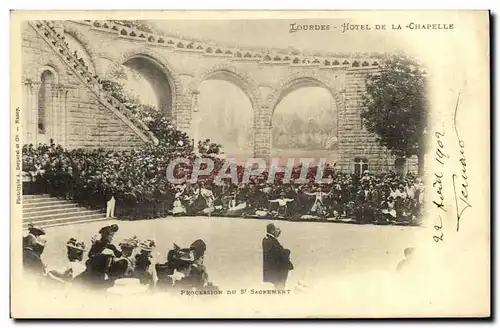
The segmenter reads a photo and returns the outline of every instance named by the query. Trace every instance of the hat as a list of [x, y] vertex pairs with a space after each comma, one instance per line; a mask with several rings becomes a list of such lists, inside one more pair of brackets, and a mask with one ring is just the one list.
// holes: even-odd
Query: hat
[[84, 243], [83, 241], [79, 242], [74, 238], [70, 238], [66, 245], [69, 248], [76, 250], [83, 251], [81, 252], [85, 251], [86, 248]]
[[203, 240], [199, 239], [195, 241], [190, 245], [190, 249], [195, 251], [198, 253], [203, 253], [205, 252], [207, 247], [205, 242]]
[[181, 253], [181, 254], [177, 259], [181, 261], [188, 262], [194, 262], [195, 259], [194, 256], [193, 252], [192, 252], [188, 250], [186, 251]]
[[144, 240], [146, 241], [141, 241], [138, 246], [142, 249], [146, 251], [152, 251], [155, 247], [156, 245], [154, 240]]
[[99, 230], [99, 234], [103, 234], [116, 233], [119, 229], [118, 225], [114, 224], [113, 225], [107, 226], [104, 227]]
[[32, 223], [29, 223], [28, 226], [28, 231], [33, 234], [41, 235], [45, 235], [46, 234], [43, 228], [36, 226]]
[[136, 236], [131, 237], [133, 238], [128, 238], [123, 240], [119, 243], [119, 247], [122, 248], [135, 248], [137, 247], [139, 242], [138, 241], [136, 237]]

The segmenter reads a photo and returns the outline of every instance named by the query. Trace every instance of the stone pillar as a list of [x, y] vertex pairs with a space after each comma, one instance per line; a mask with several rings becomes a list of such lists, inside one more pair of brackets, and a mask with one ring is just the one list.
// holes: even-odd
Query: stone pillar
[[23, 83], [22, 94], [23, 98], [23, 102], [21, 110], [22, 122], [22, 143], [25, 144], [36, 143], [36, 125], [37, 117], [35, 117], [36, 111], [36, 102], [34, 102], [36, 95], [33, 90], [37, 88], [31, 80], [28, 80]]
[[199, 92], [188, 92], [184, 94], [177, 95], [177, 103], [175, 111], [172, 116], [172, 121], [176, 126], [180, 130], [189, 133], [191, 125], [192, 111], [194, 103], [197, 99]]
[[254, 146], [254, 157], [263, 158], [269, 158], [271, 154], [272, 126], [272, 116], [271, 109], [267, 106], [262, 106], [254, 111]]
[[51, 129], [52, 131], [50, 135], [54, 140], [55, 143], [67, 147], [67, 137], [65, 132], [67, 124], [66, 103], [68, 88], [62, 84], [54, 85], [53, 92], [53, 99], [51, 121]]
[[29, 138], [29, 142], [24, 143], [32, 143], [36, 147], [39, 142], [38, 125], [38, 96], [41, 86], [40, 82], [28, 82], [27, 85], [28, 98], [27, 101], [27, 124], [28, 128], [27, 130], [29, 134], [26, 136]]

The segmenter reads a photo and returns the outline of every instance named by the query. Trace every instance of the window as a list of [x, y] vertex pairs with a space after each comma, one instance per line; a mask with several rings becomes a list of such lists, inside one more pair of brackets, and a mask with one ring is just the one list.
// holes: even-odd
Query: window
[[365, 158], [355, 158], [354, 163], [354, 174], [360, 176], [366, 171], [368, 170], [368, 160]]
[[406, 160], [405, 158], [400, 158], [402, 157], [395, 159], [395, 165], [394, 163], [396, 173], [400, 175], [404, 175], [405, 174]]
[[42, 73], [41, 78], [41, 82], [39, 91], [38, 96], [38, 134], [45, 134], [46, 130], [46, 121], [47, 111], [50, 105], [52, 95], [51, 88], [52, 84], [54, 81], [54, 77], [53, 73], [47, 70]]

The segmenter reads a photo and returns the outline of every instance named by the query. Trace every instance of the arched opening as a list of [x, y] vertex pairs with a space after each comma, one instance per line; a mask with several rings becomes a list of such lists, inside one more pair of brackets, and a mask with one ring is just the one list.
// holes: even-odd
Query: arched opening
[[172, 114], [173, 94], [171, 84], [171, 79], [168, 72], [154, 59], [144, 55], [138, 55], [127, 59], [119, 67], [114, 67], [112, 72], [108, 75], [111, 79], [123, 84], [126, 92], [140, 104], [152, 107], [164, 113], [170, 118]]
[[271, 157], [306, 158], [324, 158], [332, 164], [338, 160], [337, 120], [337, 109], [331, 92], [317, 81], [307, 80], [298, 81], [287, 88], [280, 94], [273, 114], [271, 138]]
[[86, 66], [88, 67], [89, 71], [95, 74], [96, 72], [92, 59], [89, 53], [85, 47], [78, 39], [74, 37], [71, 33], [65, 32], [64, 34], [65, 40], [67, 43], [69, 48], [73, 53], [77, 55], [77, 57], [82, 59]]
[[49, 70], [44, 70], [41, 75], [40, 88], [38, 92], [38, 109], [37, 122], [38, 135], [43, 136], [48, 135], [48, 129], [48, 120], [53, 114], [53, 96], [52, 87], [55, 81], [55, 77], [53, 73]]
[[192, 114], [198, 117], [193, 117], [193, 129], [198, 128], [197, 136], [200, 140], [209, 139], [213, 142], [221, 144], [224, 152], [228, 157], [237, 158], [244, 158], [253, 156], [254, 128], [254, 116], [252, 103], [249, 96], [242, 90], [246, 90], [243, 83], [237, 76], [224, 72], [216, 72], [203, 81], [199, 88], [199, 112]]

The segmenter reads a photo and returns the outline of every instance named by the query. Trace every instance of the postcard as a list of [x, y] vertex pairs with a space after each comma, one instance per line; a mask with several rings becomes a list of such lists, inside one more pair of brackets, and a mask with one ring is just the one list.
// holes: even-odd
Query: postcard
[[16, 318], [483, 318], [490, 317], [490, 28], [488, 11], [11, 11], [11, 317]]

